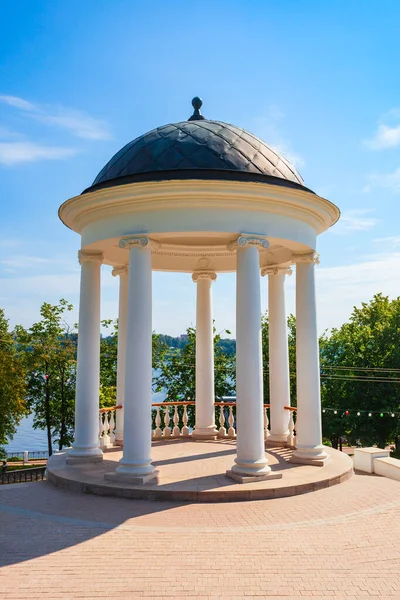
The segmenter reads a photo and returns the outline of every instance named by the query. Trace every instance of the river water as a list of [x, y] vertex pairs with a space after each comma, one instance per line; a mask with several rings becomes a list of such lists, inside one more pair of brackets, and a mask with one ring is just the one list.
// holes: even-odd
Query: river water
[[[46, 431], [33, 428], [33, 415], [30, 415], [22, 419], [16, 433], [13, 438], [5, 447], [6, 452], [38, 451], [48, 451]], [[163, 402], [166, 393], [160, 392], [153, 395], [153, 402]]]

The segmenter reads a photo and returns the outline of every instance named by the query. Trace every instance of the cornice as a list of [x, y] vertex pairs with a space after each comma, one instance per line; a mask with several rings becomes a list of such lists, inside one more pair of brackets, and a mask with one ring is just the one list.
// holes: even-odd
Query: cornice
[[282, 215], [303, 221], [312, 226], [317, 233], [324, 231], [334, 224], [340, 216], [339, 209], [329, 201], [305, 190], [280, 187], [262, 183], [229, 181], [180, 180], [176, 181], [146, 182], [106, 188], [69, 199], [59, 208], [60, 219], [69, 227], [79, 233], [90, 223], [120, 214], [175, 209], [201, 208], [238, 209], [248, 211], [263, 211]]

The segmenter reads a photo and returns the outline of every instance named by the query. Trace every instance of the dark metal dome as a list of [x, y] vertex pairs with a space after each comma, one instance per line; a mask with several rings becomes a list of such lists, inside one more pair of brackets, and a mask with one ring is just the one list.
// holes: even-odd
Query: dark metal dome
[[177, 179], [206, 179], [258, 181], [278, 185], [304, 188], [304, 182], [294, 167], [276, 151], [261, 140], [243, 129], [218, 121], [207, 120], [200, 114], [201, 100], [196, 98], [195, 112], [189, 121], [161, 126], [137, 138], [126, 145], [104, 166], [87, 192], [104, 187], [114, 186], [141, 181], [151, 181]]

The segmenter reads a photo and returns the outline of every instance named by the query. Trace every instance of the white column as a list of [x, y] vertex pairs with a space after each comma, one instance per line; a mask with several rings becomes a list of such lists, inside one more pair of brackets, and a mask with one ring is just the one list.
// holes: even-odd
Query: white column
[[123, 449], [123, 456], [116, 470], [115, 478], [139, 482], [144, 482], [156, 476], [157, 472], [151, 462], [151, 440], [152, 432], [151, 428], [152, 382], [152, 280], [151, 241], [145, 236], [136, 236], [120, 241], [120, 247], [129, 249], [128, 298], [127, 326], [126, 331], [126, 365], [130, 365], [125, 374], [124, 422], [123, 433], [124, 442]]
[[292, 461], [308, 464], [322, 464], [327, 457], [322, 444], [319, 353], [316, 312], [315, 277], [315, 263], [319, 262], [317, 254], [313, 252], [308, 254], [298, 255], [294, 259], [296, 266], [296, 357], [297, 393], [296, 449], [293, 454]]
[[270, 435], [267, 442], [277, 444], [286, 444], [289, 433], [288, 425], [290, 414], [284, 407], [290, 405], [290, 380], [287, 325], [285, 301], [285, 276], [292, 273], [291, 269], [274, 266], [265, 268], [261, 272], [263, 276], [268, 274], [268, 309], [269, 331], [269, 375], [270, 397]]
[[268, 243], [264, 238], [239, 236], [237, 243], [236, 350], [236, 398], [237, 440], [237, 454], [232, 471], [240, 475], [249, 476], [266, 476], [271, 470], [265, 455], [263, 419], [263, 385], [261, 331], [261, 310], [259, 248], [268, 248]]
[[78, 344], [76, 386], [75, 415], [75, 438], [73, 446], [68, 454], [68, 461], [85, 460], [102, 460], [102, 452], [99, 446], [99, 432], [98, 425], [99, 421], [100, 351], [100, 270], [103, 259], [103, 255], [99, 252], [80, 251], [78, 256], [81, 267]]
[[215, 400], [214, 381], [214, 355], [212, 301], [212, 281], [216, 281], [216, 273], [206, 271], [198, 271], [193, 274], [192, 279], [197, 285], [196, 314], [196, 365], [195, 428], [193, 434], [193, 438], [215, 438], [218, 433], [215, 426], [215, 413], [214, 404]]
[[125, 368], [126, 336], [127, 308], [128, 300], [128, 268], [125, 264], [114, 268], [112, 272], [113, 277], [119, 276], [119, 305], [118, 328], [117, 372], [117, 397], [116, 402], [117, 406], [122, 406], [122, 409], [116, 410], [116, 421], [115, 440], [117, 445], [122, 445], [123, 439], [124, 403], [125, 381]]

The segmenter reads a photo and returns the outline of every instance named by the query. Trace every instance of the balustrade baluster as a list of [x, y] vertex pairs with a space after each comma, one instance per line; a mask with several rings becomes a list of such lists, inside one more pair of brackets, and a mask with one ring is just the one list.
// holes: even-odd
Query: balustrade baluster
[[188, 422], [187, 405], [184, 405], [183, 417], [183, 421], [182, 436], [184, 436], [186, 437], [190, 435], [190, 431], [188, 426]]
[[99, 414], [99, 445], [101, 448], [104, 447], [103, 428], [103, 416], [101, 412]]
[[104, 434], [104, 447], [106, 448], [110, 446], [110, 442], [109, 429], [110, 428], [109, 421], [109, 411], [104, 412], [104, 430], [103, 428]]
[[221, 404], [219, 408], [219, 422], [220, 428], [219, 426], [218, 436], [222, 438], [223, 438], [227, 437], [227, 432], [225, 426], [225, 419], [224, 406]]
[[267, 410], [267, 407], [264, 407], [264, 440], [267, 440], [270, 434], [269, 427], [269, 422]]
[[178, 409], [178, 405], [175, 405], [174, 407], [173, 424], [174, 422], [173, 432], [173, 436], [176, 437], [180, 437], [181, 433], [179, 425], [179, 418]]
[[231, 405], [230, 404], [229, 409], [228, 424], [229, 422], [228, 437], [230, 438], [234, 438], [236, 437], [236, 433], [234, 427], [234, 423], [233, 406]]
[[167, 437], [167, 438], [171, 437], [171, 430], [169, 426], [170, 420], [169, 410], [169, 406], [167, 405], [166, 404], [165, 409], [164, 421], [165, 427], [163, 433], [163, 437]]
[[162, 430], [160, 426], [161, 424], [160, 408], [158, 405], [156, 408], [156, 412], [155, 423], [156, 427], [153, 434], [154, 438], [161, 438], [162, 436]]
[[110, 411], [110, 416], [109, 427], [110, 431], [109, 435], [110, 439], [110, 444], [112, 447], [115, 443], [115, 416], [114, 416], [116, 411], [114, 409]]
[[291, 448], [295, 446], [295, 430], [294, 415], [294, 411], [290, 411], [289, 426], [288, 444]]

